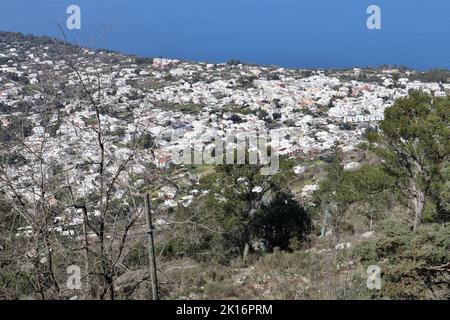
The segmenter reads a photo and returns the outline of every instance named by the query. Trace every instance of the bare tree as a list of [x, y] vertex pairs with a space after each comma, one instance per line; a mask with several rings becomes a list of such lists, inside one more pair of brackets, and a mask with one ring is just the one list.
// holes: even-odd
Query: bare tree
[[[22, 250], [15, 250], [17, 262], [26, 261], [33, 269], [29, 280], [33, 287], [32, 292], [38, 293], [41, 299], [65, 298], [73, 294], [65, 287], [67, 265], [83, 263], [84, 298], [115, 299], [114, 280], [127, 269], [122, 262], [132, 231], [142, 216], [143, 206], [141, 193], [146, 186], [142, 181], [143, 176], [151, 173], [155, 169], [147, 164], [151, 161], [151, 150], [155, 147], [157, 140], [146, 150], [142, 150], [142, 141], [151, 123], [148, 112], [145, 108], [135, 109], [130, 105], [132, 112], [127, 122], [130, 138], [128, 142], [120, 142], [111, 127], [112, 118], [108, 115], [120, 99], [108, 94], [114, 88], [112, 64], [102, 63], [97, 56], [90, 56], [90, 60], [80, 59], [81, 48], [72, 46], [65, 40], [63, 44], [59, 44], [60, 58], [64, 66], [63, 72], [67, 74], [66, 87], [61, 91], [56, 87], [58, 72], [48, 73], [48, 86], [41, 84], [35, 89], [39, 97], [29, 109], [29, 113], [21, 115], [34, 119], [34, 133], [26, 137], [22, 123], [21, 134], [2, 144], [0, 170], [0, 185], [5, 191], [5, 198], [24, 229], [18, 229], [16, 224], [11, 227], [19, 230], [16, 235], [11, 231], [11, 243], [26, 243]], [[57, 108], [58, 100], [65, 100], [70, 108], [63, 110]], [[80, 119], [78, 113], [93, 115], [92, 119]], [[64, 132], [65, 142], [59, 135]], [[73, 90], [69, 95], [64, 89]]]

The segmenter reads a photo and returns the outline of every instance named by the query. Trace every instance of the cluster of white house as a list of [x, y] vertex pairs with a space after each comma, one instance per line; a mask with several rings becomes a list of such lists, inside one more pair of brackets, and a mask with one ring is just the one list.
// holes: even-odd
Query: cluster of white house
[[[101, 91], [103, 104], [113, 106], [113, 112], [100, 116], [106, 133], [111, 134], [106, 156], [111, 161], [106, 170], [112, 175], [132, 151], [131, 144], [139, 133], [146, 131], [156, 138], [156, 148], [151, 152], [140, 154], [132, 171], [138, 175], [146, 171], [145, 164], [153, 163], [162, 168], [169, 168], [173, 162], [173, 149], [194, 147], [210, 151], [215, 137], [220, 136], [231, 146], [238, 146], [235, 142], [226, 141], [227, 131], [239, 132], [244, 136], [256, 131], [268, 131], [274, 127], [281, 131], [278, 148], [279, 154], [294, 157], [320, 154], [336, 146], [353, 146], [359, 143], [364, 133], [364, 126], [352, 126], [351, 130], [342, 129], [341, 123], [363, 123], [383, 120], [384, 109], [393, 104], [394, 100], [408, 95], [409, 89], [420, 89], [438, 96], [446, 95], [450, 88], [447, 84], [411, 82], [406, 78], [395, 80], [385, 73], [380, 75], [381, 83], [365, 83], [354, 80], [341, 80], [338, 74], [328, 75], [321, 71], [314, 71], [311, 76], [305, 77], [299, 75], [298, 71], [265, 67], [239, 65], [192, 63], [166, 59], [154, 59], [151, 65], [138, 66], [132, 58], [114, 53], [98, 52], [83, 50], [76, 60], [83, 72], [82, 77], [83, 81], [97, 81], [100, 74], [100, 82], [110, 86]], [[48, 47], [31, 47], [25, 50], [5, 45], [6, 50], [0, 51], [0, 58], [7, 58], [8, 62], [0, 65], [0, 102], [13, 109], [22, 101], [34, 106], [42, 103], [43, 97], [36, 91], [30, 90], [25, 94], [23, 89], [43, 82], [52, 77], [41, 71], [54, 72], [54, 78], [61, 78], [61, 90], [76, 88], [78, 79], [77, 74], [71, 71], [60, 57], [52, 56]], [[46, 159], [61, 164], [67, 171], [84, 163], [98, 161], [98, 148], [95, 136], [95, 112], [88, 102], [70, 98], [63, 102], [63, 117], [55, 136], [50, 137], [41, 125], [41, 119], [38, 112], [28, 118], [34, 126], [32, 134], [26, 141], [31, 147], [38, 146], [43, 136], [47, 139]], [[99, 178], [96, 170], [91, 169], [71, 175], [71, 182], [81, 197], [88, 196], [95, 188]], [[177, 199], [177, 191], [169, 187], [164, 187], [160, 195], [167, 207], [190, 203], [195, 195], [191, 194]], [[19, 184], [30, 184], [30, 168], [18, 167], [10, 176]], [[0, 106], [0, 125], [7, 127], [14, 112], [5, 113]], [[194, 105], [201, 109], [194, 112], [176, 109], [181, 105]], [[29, 83], [15, 82], [11, 74], [26, 78]], [[120, 59], [120, 63], [108, 63], [106, 58]], [[49, 119], [52, 125], [57, 122], [56, 114]], [[308, 193], [316, 187], [306, 187], [303, 192]], [[153, 82], [159, 82], [165, 85], [152, 87]], [[199, 127], [203, 128], [201, 135], [195, 130]], [[129, 118], [115, 116], [129, 114]], [[134, 183], [143, 183], [140, 178]], [[22, 229], [26, 234], [30, 229]], [[78, 223], [71, 218], [71, 223]]]

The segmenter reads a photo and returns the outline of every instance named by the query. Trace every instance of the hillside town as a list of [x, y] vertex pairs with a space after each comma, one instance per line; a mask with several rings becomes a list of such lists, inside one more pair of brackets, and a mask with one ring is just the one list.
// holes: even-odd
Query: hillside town
[[[448, 158], [450, 71], [442, 69], [419, 71], [402, 66], [356, 67], [344, 69], [295, 69], [258, 65], [235, 60], [219, 63], [185, 61], [156, 57], [142, 57], [72, 44], [64, 40], [0, 31], [0, 299], [234, 299], [320, 299], [449, 298], [448, 228], [450, 191]], [[368, 271], [373, 266], [383, 268], [384, 290], [374, 291], [366, 285]], [[72, 269], [80, 274], [79, 284], [68, 281]], [[416, 284], [415, 274], [422, 275], [423, 285]]]
[[[223, 137], [228, 131], [247, 133], [257, 130], [283, 130], [278, 151], [282, 155], [298, 160], [297, 175], [304, 170], [300, 161], [321, 157], [340, 148], [350, 150], [360, 144], [367, 129], [374, 129], [383, 117], [384, 109], [392, 105], [395, 99], [407, 96], [410, 90], [421, 90], [437, 97], [447, 95], [450, 90], [450, 83], [424, 82], [409, 79], [416, 71], [391, 69], [308, 70], [292, 70], [269, 66], [255, 66], [234, 61], [218, 64], [182, 61], [159, 58], [145, 59], [103, 50], [93, 50], [72, 46], [69, 54], [61, 54], [66, 46], [57, 40], [0, 32], [0, 117], [1, 139], [8, 140], [8, 133], [20, 120], [24, 133], [24, 141], [30, 148], [40, 146], [45, 138], [45, 160], [56, 164], [64, 171], [96, 159], [96, 140], [92, 130], [82, 130], [94, 126], [96, 112], [85, 99], [79, 99], [79, 75], [67, 65], [67, 58], [73, 59], [81, 72], [82, 80], [88, 82], [97, 81], [102, 84], [99, 96], [108, 107], [101, 116], [102, 124], [110, 136], [111, 147], [105, 155], [113, 161], [107, 169], [112, 173], [118, 168], [121, 159], [125, 159], [133, 152], [131, 144], [139, 130], [145, 128], [148, 138], [154, 145], [150, 150], [139, 154], [139, 162], [134, 165], [133, 174], [138, 175], [153, 166], [164, 172], [179, 167], [172, 162], [173, 150], [192, 146], [206, 150], [216, 134]], [[161, 209], [189, 205], [197, 192], [195, 188], [196, 176], [181, 164], [181, 173], [176, 177], [188, 183], [182, 195], [177, 187], [162, 184], [157, 196], [163, 199]], [[79, 197], [87, 196], [95, 188], [97, 176], [95, 171], [79, 170], [69, 178], [77, 185]], [[16, 159], [12, 171], [7, 173], [9, 181], [14, 181], [15, 187], [24, 190], [31, 182], [30, 167]], [[58, 226], [54, 229], [69, 235], [73, 232], [70, 226], [81, 224], [81, 220], [72, 212], [69, 228]], [[306, 196], [316, 189], [317, 185], [307, 185], [301, 195]], [[52, 108], [44, 124], [42, 109], [51, 105]], [[357, 167], [359, 163], [348, 163], [347, 168]], [[143, 184], [143, 180], [138, 178], [132, 183]], [[27, 195], [31, 200], [34, 194], [30, 190]], [[26, 233], [27, 226], [17, 231]]]

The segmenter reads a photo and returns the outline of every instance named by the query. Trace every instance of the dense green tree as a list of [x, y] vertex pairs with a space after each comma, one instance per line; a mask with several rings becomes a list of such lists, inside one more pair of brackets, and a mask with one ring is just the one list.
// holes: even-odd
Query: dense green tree
[[372, 229], [374, 219], [379, 218], [386, 208], [389, 197], [395, 185], [395, 179], [386, 172], [382, 166], [378, 165], [371, 165], [367, 164], [362, 166], [356, 171], [345, 171], [341, 164], [342, 158], [338, 155], [329, 166], [326, 179], [322, 182], [319, 190], [315, 194], [323, 220], [322, 235], [324, 234], [328, 225], [332, 227], [338, 236], [344, 224], [346, 215], [351, 206], [355, 212], [366, 215], [370, 222], [370, 229]]
[[410, 97], [399, 99], [392, 107], [385, 109], [385, 118], [380, 124], [380, 132], [369, 134], [369, 139], [372, 143], [372, 149], [382, 158], [386, 170], [397, 179], [397, 186], [405, 195], [409, 201], [410, 207], [414, 213], [413, 229], [417, 230], [422, 223], [425, 204], [430, 194], [431, 186], [441, 175], [441, 171], [448, 163], [450, 155], [450, 98], [435, 98], [420, 92], [413, 92]]
[[177, 220], [175, 224], [179, 226], [177, 233], [177, 238], [171, 245], [177, 247], [174, 251], [182, 251], [187, 254], [203, 259], [212, 259], [222, 262], [226, 262], [231, 258], [238, 256], [246, 257], [251, 247], [252, 241], [261, 240], [255, 232], [258, 228], [257, 223], [257, 214], [263, 202], [269, 202], [276, 193], [284, 189], [285, 183], [291, 172], [292, 163], [281, 161], [279, 174], [271, 176], [261, 175], [261, 165], [219, 165], [215, 167], [215, 172], [201, 179], [199, 186], [203, 194], [194, 204], [177, 212]]
[[380, 218], [385, 212], [389, 204], [389, 201], [394, 194], [395, 179], [386, 172], [382, 166], [378, 165], [370, 165], [366, 164], [354, 172], [347, 172], [345, 176], [343, 185], [344, 185], [343, 191], [347, 193], [349, 202], [352, 202], [356, 204], [356, 211], [365, 215], [370, 220], [370, 228], [372, 231], [373, 225], [373, 221]]
[[262, 204], [255, 217], [253, 224], [254, 230], [254, 234], [262, 239], [266, 248], [270, 250], [276, 247], [284, 250], [289, 248], [291, 240], [304, 241], [311, 230], [311, 220], [305, 210], [298, 202], [293, 199], [292, 195], [285, 192], [278, 192], [269, 204]]

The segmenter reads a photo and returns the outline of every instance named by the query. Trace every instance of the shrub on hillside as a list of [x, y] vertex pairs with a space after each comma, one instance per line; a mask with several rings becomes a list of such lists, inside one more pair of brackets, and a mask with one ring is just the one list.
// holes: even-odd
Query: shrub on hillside
[[382, 272], [382, 286], [380, 294], [383, 298], [398, 299], [450, 299], [450, 226], [445, 226], [434, 224], [424, 226], [416, 232], [412, 233], [409, 226], [390, 222], [384, 224], [381, 231], [383, 235], [374, 242], [367, 241], [357, 245], [354, 251], [359, 257], [361, 262], [366, 266], [373, 264], [378, 265]]

